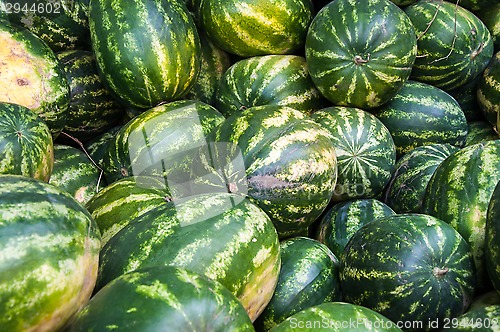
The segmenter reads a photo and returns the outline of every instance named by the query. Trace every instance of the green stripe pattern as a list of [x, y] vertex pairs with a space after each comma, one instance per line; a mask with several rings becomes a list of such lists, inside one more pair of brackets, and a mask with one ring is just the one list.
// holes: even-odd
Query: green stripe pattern
[[92, 162], [82, 150], [71, 146], [56, 144], [54, 147], [54, 167], [49, 182], [50, 183], [68, 192], [79, 202], [83, 204], [87, 202], [98, 192], [100, 183], [100, 171]]
[[432, 215], [450, 224], [463, 236], [472, 249], [478, 276], [478, 286], [482, 289], [487, 289], [490, 285], [485, 268], [485, 227], [488, 205], [496, 184], [500, 179], [500, 140], [494, 140], [486, 142], [475, 144], [456, 152], [442, 162], [435, 171], [427, 187], [424, 198], [423, 209], [424, 213]]
[[488, 206], [485, 228], [485, 250], [486, 266], [489, 277], [495, 289], [500, 293], [500, 185], [497, 184], [494, 190]]
[[481, 20], [486, 26], [490, 32], [492, 36], [494, 45], [494, 51], [496, 52], [500, 51], [500, 3], [495, 3], [495, 0], [491, 0], [492, 4], [479, 11], [475, 13]]
[[215, 129], [213, 136], [215, 142], [224, 142], [237, 145], [243, 158], [248, 182], [248, 194], [272, 219], [282, 239], [300, 234], [322, 213], [333, 195], [337, 176], [337, 162], [334, 145], [330, 133], [300, 111], [285, 106], [273, 105], [251, 107], [230, 117]]
[[322, 109], [312, 114], [311, 118], [329, 131], [333, 138], [338, 164], [338, 177], [333, 200], [338, 201], [360, 198], [371, 198], [380, 194], [390, 179], [396, 162], [396, 147], [390, 132], [380, 120], [373, 115], [361, 109], [349, 107], [334, 106]]
[[303, 45], [305, 34], [314, 14], [312, 1], [304, 0], [280, 1], [255, 0], [251, 1], [229, 0], [200, 0], [196, 13], [200, 27], [216, 45], [230, 53], [245, 57], [270, 54], [293, 54]]
[[0, 331], [16, 331], [39, 330], [54, 331], [62, 327], [69, 318], [89, 299], [96, 281], [100, 243], [100, 235], [95, 223], [87, 211], [67, 193], [52, 185], [34, 179], [13, 175], [0, 175], [0, 268], [2, 272], [0, 276]]
[[93, 296], [86, 306], [79, 312], [69, 327], [69, 331], [126, 331], [214, 331], [249, 332], [254, 331], [251, 320], [236, 297], [218, 282], [183, 268], [166, 266], [156, 266], [135, 271], [119, 277]]
[[480, 108], [488, 121], [495, 126], [497, 125], [498, 113], [500, 113], [500, 51], [495, 54], [495, 55], [482, 74], [477, 85], [477, 98]]
[[340, 301], [341, 297], [338, 269], [339, 262], [336, 256], [323, 244], [313, 239], [305, 237], [296, 237], [280, 242], [281, 267], [277, 285], [271, 300], [257, 320], [254, 325], [258, 331], [268, 331], [290, 316], [305, 309], [325, 302]]
[[403, 155], [397, 162], [395, 170], [389, 183], [385, 190], [383, 198], [384, 202], [390, 206], [396, 213], [404, 213], [413, 212], [418, 213], [422, 212], [422, 206], [425, 193], [428, 184], [437, 167], [449, 156], [453, 153], [459, 150], [458, 148], [446, 143], [438, 143], [421, 146], [416, 148]]
[[84, 142], [102, 133], [116, 124], [123, 118], [124, 113], [123, 108], [104, 86], [98, 74], [97, 66], [94, 55], [91, 51], [74, 50], [60, 52], [56, 54], [64, 69], [70, 88], [70, 102], [67, 119], [64, 129], [64, 132]]
[[307, 114], [326, 106], [326, 101], [316, 88], [309, 74], [307, 65], [304, 57], [295, 55], [267, 55], [248, 58], [239, 61], [234, 64], [225, 72], [217, 89], [215, 107], [227, 117], [250, 107], [271, 104], [291, 107]]
[[97, 289], [101, 288], [116, 277], [140, 268], [157, 265], [166, 265], [179, 266], [197, 272], [220, 282], [241, 300], [252, 321], [260, 314], [269, 301], [276, 285], [280, 266], [279, 242], [275, 228], [267, 215], [256, 205], [243, 196], [225, 193], [199, 195], [161, 206], [135, 219], [106, 243], [101, 252]]
[[48, 182], [53, 169], [54, 157], [53, 139], [50, 130], [43, 120], [36, 114], [29, 109], [20, 105], [0, 102], [0, 174], [16, 174], [34, 178]]
[[482, 331], [486, 332], [489, 331], [494, 332], [500, 330], [500, 304], [496, 305], [492, 305], [475, 308], [469, 311], [458, 317], [456, 321], [453, 321], [453, 324], [448, 324], [449, 328], [445, 329], [452, 332], [465, 331]]
[[141, 176], [131, 176], [116, 181], [105, 187], [93, 196], [85, 205], [86, 208], [91, 214], [98, 226], [102, 235], [102, 247], [111, 238], [134, 219], [159, 206], [163, 205], [172, 200], [170, 192], [163, 181], [153, 177]]
[[404, 8], [414, 27], [417, 37], [418, 51], [411, 77], [415, 80], [431, 84], [446, 91], [456, 88], [471, 81], [485, 69], [493, 54], [493, 41], [490, 33], [485, 25], [471, 12], [451, 2], [436, 0], [422, 0]]
[[341, 287], [345, 301], [367, 307], [380, 313], [395, 322], [422, 322], [420, 330], [429, 329], [429, 322], [438, 320], [442, 323], [461, 315], [468, 307], [473, 298], [475, 287], [474, 263], [470, 249], [466, 242], [454, 228], [439, 219], [423, 214], [399, 214], [377, 219], [365, 225], [356, 232], [347, 244], [340, 263], [340, 275]]
[[393, 97], [410, 75], [417, 51], [415, 32], [409, 19], [402, 10], [389, 0], [370, 0], [366, 1], [348, 0], [332, 1], [320, 10], [313, 20], [309, 28], [305, 42], [305, 55], [312, 79], [322, 94], [337, 106], [348, 106], [368, 109], [381, 105]]
[[394, 215], [395, 213], [388, 205], [374, 198], [368, 199], [355, 199], [336, 203], [327, 210], [320, 220], [316, 231], [315, 238], [319, 241], [327, 246], [338, 259], [342, 256], [344, 249], [350, 239], [359, 228], [368, 223], [376, 219]]
[[161, 102], [171, 101], [183, 97], [193, 85], [200, 70], [200, 41], [193, 19], [182, 1], [152, 0], [117, 1], [111, 0], [98, 0], [90, 2], [89, 23], [92, 46], [103, 82], [125, 105], [146, 109], [157, 105]]
[[327, 302], [304, 310], [293, 315], [271, 330], [271, 332], [297, 332], [302, 331], [306, 332], [327, 331], [332, 331], [339, 332], [349, 330], [363, 332], [401, 332], [402, 330], [392, 321], [377, 312], [365, 307], [345, 302]]
[[388, 102], [375, 110], [373, 114], [384, 123], [391, 133], [396, 147], [398, 158], [404, 154], [419, 146], [438, 143], [447, 143], [461, 148], [465, 143], [467, 132], [467, 120], [458, 102], [444, 91], [430, 84], [409, 80], [396, 95]]
[[468, 122], [468, 132], [465, 143], [465, 146], [469, 146], [478, 143], [484, 142], [490, 140], [494, 140], [499, 138], [499, 134], [496, 131], [493, 125], [489, 122], [485, 120], [477, 120]]

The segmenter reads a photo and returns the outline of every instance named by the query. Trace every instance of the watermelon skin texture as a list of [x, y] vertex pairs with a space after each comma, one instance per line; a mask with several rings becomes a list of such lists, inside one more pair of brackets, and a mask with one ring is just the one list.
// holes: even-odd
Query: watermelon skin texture
[[52, 172], [54, 163], [54, 152], [53, 139], [50, 130], [44, 121], [36, 114], [29, 109], [21, 105], [8, 103], [0, 102], [0, 174], [14, 174], [29, 177], [48, 182]]
[[490, 279], [495, 289], [500, 293], [500, 185], [497, 184], [494, 190], [488, 206], [485, 228], [485, 248], [486, 268]]
[[184, 97], [194, 83], [200, 70], [201, 62], [201, 49], [199, 37], [192, 16], [182, 1], [153, 0], [139, 1], [127, 1], [98, 0], [90, 2], [89, 17], [89, 24], [92, 47], [103, 83], [124, 105], [138, 108], [147, 109], [155, 106], [162, 102], [172, 101]]
[[277, 282], [280, 266], [279, 240], [275, 229], [269, 217], [256, 205], [243, 196], [226, 193], [209, 193], [194, 196], [165, 204], [133, 220], [106, 243], [100, 253], [100, 264], [96, 289], [98, 290], [118, 276], [138, 269], [156, 265], [166, 265], [183, 267], [218, 281], [236, 295], [247, 311], [252, 321], [260, 314], [271, 298]]
[[423, 0], [403, 8], [414, 26], [417, 38], [418, 52], [411, 75], [412, 79], [433, 85], [447, 91], [454, 89], [471, 81], [475, 78], [485, 69], [493, 54], [493, 41], [490, 33], [484, 23], [468, 10], [451, 2], [436, 0]]
[[439, 165], [431, 178], [424, 195], [423, 212], [434, 216], [448, 223], [460, 233], [471, 247], [476, 267], [478, 292], [485, 292], [492, 287], [486, 271], [485, 260], [485, 227], [488, 205], [496, 184], [500, 179], [500, 140], [493, 140], [482, 143], [478, 143], [462, 149], [452, 154]]
[[402, 10], [389, 0], [372, 0], [366, 1], [346, 0], [332, 1], [320, 10], [311, 23], [305, 40], [305, 56], [312, 79], [319, 90], [333, 105], [355, 107], [367, 110], [381, 105], [393, 97], [410, 76], [417, 51], [416, 37], [412, 24]]
[[319, 93], [311, 79], [306, 62], [304, 57], [296, 55], [265, 55], [243, 59], [233, 64], [223, 75], [217, 89], [215, 107], [227, 117], [250, 107], [266, 105], [281, 105], [293, 108], [308, 114], [327, 105], [326, 99]]
[[27, 29], [0, 20], [0, 44], [3, 45], [1, 55], [2, 61], [0, 65], [0, 79], [3, 83], [0, 88], [0, 101], [22, 105], [37, 113], [47, 124], [54, 138], [60, 134], [66, 122], [70, 98], [70, 90], [63, 68], [56, 55], [44, 41]]
[[446, 330], [455, 332], [462, 331], [490, 331], [492, 332], [500, 330], [500, 305], [491, 305], [489, 306], [484, 306], [472, 309], [457, 318], [458, 319], [451, 322], [447, 326]]
[[280, 242], [281, 269], [275, 291], [269, 303], [254, 324], [257, 331], [268, 331], [290, 316], [305, 309], [325, 302], [340, 301], [341, 295], [338, 271], [339, 262], [336, 256], [323, 244], [313, 239], [305, 237], [295, 237]]
[[311, 115], [312, 119], [330, 132], [333, 138], [338, 165], [338, 176], [335, 191], [332, 199], [336, 202], [360, 198], [371, 198], [380, 195], [390, 179], [396, 162], [396, 147], [390, 132], [378, 118], [364, 110], [348, 107], [337, 107], [333, 106], [316, 111]]
[[500, 52], [500, 24], [498, 24], [500, 17], [500, 3], [493, 3], [496, 1], [492, 0], [492, 4], [479, 11], [475, 13], [481, 20], [486, 26], [490, 32], [492, 36], [494, 45], [494, 52]]
[[471, 251], [466, 242], [455, 229], [446, 223], [432, 216], [421, 214], [399, 214], [377, 219], [363, 226], [351, 238], [344, 251], [340, 265], [340, 275], [341, 287], [345, 301], [364, 306], [376, 311], [396, 322], [422, 322], [422, 326], [415, 330], [430, 330], [429, 322], [439, 321], [443, 323], [460, 315], [467, 310], [473, 298], [475, 290], [474, 264]]
[[500, 113], [500, 51], [495, 54], [479, 79], [477, 87], [477, 97], [480, 108], [485, 116], [486, 120], [496, 127], [497, 125], [497, 121], [498, 113]]
[[332, 331], [340, 331], [353, 330], [361, 332], [376, 332], [380, 331], [395, 332], [403, 331], [391, 320], [377, 312], [365, 307], [345, 302], [327, 302], [301, 311], [293, 315], [271, 330], [271, 332], [286, 332], [297, 331], [314, 332], [319, 330]]
[[307, 29], [314, 15], [313, 3], [309, 0], [273, 1], [265, 0], [200, 0], [195, 11], [200, 27], [217, 46], [230, 53], [243, 57], [272, 54], [295, 54], [302, 46]]
[[491, 123], [485, 120], [478, 120], [474, 121], [468, 122], [468, 132], [465, 144], [465, 146], [469, 146], [478, 143], [484, 142], [490, 140], [494, 140], [500, 138], [494, 127]]
[[0, 250], [2, 254], [0, 261], [0, 268], [2, 272], [0, 279], [0, 331], [25, 331], [29, 330], [54, 331], [63, 326], [73, 314], [77, 312], [89, 299], [96, 281], [100, 244], [100, 234], [94, 221], [86, 210], [66, 192], [52, 185], [38, 180], [16, 175], [0, 175]]
[[395, 142], [398, 159], [404, 154], [419, 146], [438, 143], [447, 143], [461, 148], [465, 143], [467, 132], [467, 120], [458, 102], [445, 91], [432, 85], [416, 81], [409, 80], [404, 85], [390, 101], [373, 111], [373, 113], [389, 130]]
[[315, 235], [316, 239], [327, 246], [336, 257], [340, 258], [350, 238], [354, 235], [356, 231], [364, 225], [374, 220], [396, 214], [388, 205], [376, 199], [355, 199], [336, 203], [327, 210], [320, 220]]
[[[271, 217], [281, 239], [301, 235], [324, 210], [332, 197], [337, 179], [337, 163], [334, 146], [329, 132], [300, 111], [285, 106], [273, 105], [251, 107], [240, 113], [232, 115], [219, 125], [210, 135], [210, 140], [234, 146], [242, 155], [248, 187], [248, 196]], [[224, 178], [230, 178], [229, 173]]]
[[407, 213], [409, 212], [422, 213], [422, 206], [427, 186], [436, 169], [440, 163], [453, 153], [460, 149], [444, 142], [421, 146], [416, 148], [403, 155], [396, 163], [396, 169], [385, 191], [383, 200], [397, 213]]
[[123, 331], [151, 332], [156, 331], [221, 331], [255, 331], [251, 321], [245, 310], [236, 297], [218, 282], [188, 270], [179, 267], [163, 266], [153, 266], [122, 275], [101, 289], [76, 316], [67, 330], [72, 332], [81, 331], [100, 331], [116, 329]]

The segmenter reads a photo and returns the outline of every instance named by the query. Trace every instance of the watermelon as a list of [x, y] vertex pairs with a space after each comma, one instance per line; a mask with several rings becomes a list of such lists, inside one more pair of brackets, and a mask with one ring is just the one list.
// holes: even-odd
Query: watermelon
[[99, 76], [93, 52], [80, 50], [73, 50], [60, 52], [56, 54], [64, 69], [70, 88], [70, 103], [66, 123], [64, 127], [64, 132], [82, 142], [86, 141], [104, 132], [118, 123], [124, 112], [123, 108], [103, 85]]
[[392, 176], [391, 180], [385, 190], [383, 201], [398, 213], [402, 213], [413, 212], [417, 213], [422, 212], [422, 205], [427, 186], [436, 169], [440, 163], [453, 153], [459, 150], [458, 148], [446, 143], [438, 143], [421, 146], [416, 148], [403, 155], [397, 162], [395, 171]]
[[92, 138], [92, 139], [88, 140], [83, 143], [83, 148], [86, 152], [95, 165], [98, 165], [102, 170], [102, 163], [104, 155], [108, 145], [115, 135], [121, 128], [121, 125], [116, 125], [103, 133]]
[[447, 143], [459, 147], [464, 146], [467, 133], [467, 120], [458, 102], [446, 92], [430, 84], [409, 80], [391, 100], [377, 109], [373, 112], [384, 124], [389, 130], [394, 140], [396, 147], [398, 158], [404, 154], [419, 146], [438, 143]]
[[490, 122], [492, 125], [496, 126], [498, 113], [500, 113], [500, 51], [495, 54], [495, 55], [482, 74], [477, 86], [477, 96], [479, 105], [485, 116], [486, 120]]
[[54, 147], [54, 167], [49, 182], [50, 183], [68, 192], [79, 202], [84, 205], [99, 191], [100, 187], [101, 172], [92, 162], [86, 154], [81, 150], [71, 146], [56, 144]]
[[459, 104], [466, 117], [467, 121], [473, 121], [484, 120], [484, 115], [479, 105], [477, 98], [477, 86], [482, 75], [478, 75], [475, 79], [469, 82], [454, 89], [447, 91]]
[[494, 190], [488, 205], [485, 228], [485, 255], [487, 272], [495, 289], [500, 293], [500, 185], [497, 184]]
[[254, 324], [258, 331], [268, 331], [290, 316], [305, 309], [325, 302], [340, 301], [341, 297], [338, 276], [338, 270], [339, 262], [336, 256], [323, 244], [307, 237], [294, 237], [281, 242], [280, 246], [281, 266], [278, 281], [272, 298], [269, 303]]
[[388, 205], [376, 199], [372, 198], [370, 199], [355, 199], [336, 203], [325, 211], [327, 212], [321, 218], [315, 233], [315, 238], [329, 248], [336, 257], [341, 258], [345, 247], [350, 239], [360, 227], [376, 219], [394, 215], [395, 213]]
[[479, 120], [475, 121], [468, 122], [468, 132], [465, 143], [465, 146], [467, 146], [482, 142], [489, 140], [494, 140], [500, 138], [494, 127], [490, 122], [483, 120]]
[[492, 305], [490, 306], [484, 306], [470, 310], [453, 320], [447, 322], [442, 327], [448, 331], [485, 331], [500, 331], [500, 305]]
[[454, 89], [471, 81], [485, 69], [493, 54], [493, 41], [490, 33], [485, 25], [470, 11], [454, 3], [441, 0], [422, 0], [404, 8], [414, 27], [417, 38], [418, 52], [411, 75], [412, 79], [433, 85], [447, 91]]
[[[164, 177], [166, 181], [185, 181], [182, 179], [178, 179], [189, 173], [189, 165], [199, 148], [207, 145], [206, 137], [210, 131], [224, 120], [224, 116], [213, 107], [200, 101], [188, 100], [180, 100], [157, 106], [146, 111], [135, 117], [122, 127], [109, 144], [103, 158], [103, 166], [108, 184], [121, 178], [134, 175], [150, 175]], [[180, 173], [177, 177], [171, 172]]]
[[267, 55], [263, 56], [256, 56], [240, 60], [231, 66], [224, 74], [217, 88], [215, 107], [227, 117], [250, 107], [265, 105], [279, 105], [291, 107], [307, 114], [326, 106], [326, 102], [314, 85], [309, 74], [307, 65], [304, 57], [296, 55]]
[[243, 57], [272, 54], [293, 54], [303, 46], [305, 34], [314, 14], [313, 3], [309, 0], [297, 0], [279, 1], [257, 0], [199, 0], [197, 9], [195, 13], [198, 19], [200, 29], [205, 31], [210, 39], [220, 48], [230, 53]]
[[55, 331], [62, 327], [68, 319], [82, 307], [89, 299], [96, 281], [100, 243], [100, 235], [94, 221], [87, 211], [68, 193], [48, 183], [18, 175], [0, 175], [0, 310], [2, 314], [0, 318], [0, 331]]
[[487, 292], [480, 295], [476, 297], [475, 298], [470, 307], [469, 310], [475, 309], [475, 308], [487, 306], [492, 305], [500, 305], [500, 292], [495, 291], [497, 290], [493, 290], [488, 292]]
[[[273, 105], [251, 107], [228, 118], [217, 127], [210, 136], [210, 141], [234, 144], [243, 158], [248, 188], [248, 196], [271, 217], [281, 239], [302, 234], [323, 211], [331, 199], [335, 187], [337, 175], [337, 164], [334, 145], [330, 133], [300, 111], [285, 106]], [[221, 170], [224, 178], [229, 178], [233, 170]]]
[[479, 293], [489, 290], [491, 286], [485, 267], [485, 228], [488, 205], [496, 184], [500, 179], [500, 140], [493, 140], [466, 147], [452, 154], [437, 167], [427, 186], [422, 208], [423, 212], [434, 216], [450, 224], [460, 233], [471, 247], [477, 271]]
[[153, 107], [162, 102], [172, 101], [185, 96], [194, 83], [200, 70], [201, 62], [200, 40], [192, 17], [182, 1], [152, 0], [132, 1], [96, 0], [90, 2], [89, 17], [90, 35], [98, 69], [105, 86], [125, 105], [145, 109]]
[[156, 178], [144, 176], [132, 176], [118, 180], [107, 186], [92, 196], [85, 204], [85, 206], [96, 222], [102, 235], [102, 242], [103, 247], [106, 242], [134, 219], [161, 205], [172, 200], [171, 194], [168, 187], [166, 187], [164, 182]]
[[280, 257], [278, 236], [269, 217], [256, 205], [243, 196], [227, 193], [209, 193], [194, 196], [165, 204], [133, 220], [106, 243], [101, 251], [97, 290], [121, 275], [138, 269], [156, 265], [167, 265], [183, 267], [218, 281], [236, 295], [247, 311], [253, 322], [270, 300], [277, 282], [280, 265]]
[[0, 57], [0, 79], [3, 83], [0, 87], [0, 101], [18, 104], [27, 107], [39, 115], [47, 124], [54, 138], [58, 136], [64, 127], [70, 100], [69, 86], [62, 66], [54, 53], [47, 44], [29, 30], [11, 24], [6, 21], [0, 20], [0, 45], [2, 45]]
[[344, 331], [375, 332], [383, 331], [392, 332], [402, 331], [397, 324], [380, 314], [368, 308], [350, 303], [342, 302], [327, 302], [301, 311], [291, 316], [270, 331], [273, 332], [289, 332], [302, 331], [306, 332], [325, 331]]
[[486, 10], [495, 4], [497, 0], [460, 0], [459, 2], [460, 6], [461, 6], [471, 11], [475, 12], [483, 10], [483, 9]]
[[494, 45], [494, 52], [500, 52], [500, 3], [493, 3], [496, 1], [492, 0], [491, 6], [489, 5], [483, 9], [475, 13], [481, 20], [486, 26], [490, 32], [492, 36]]
[[90, 49], [88, 21], [88, 10], [89, 0], [60, 0], [56, 1], [38, 0], [23, 0], [15, 2], [7, 0], [1, 0], [0, 11], [6, 14], [6, 17], [10, 22], [25, 28], [41, 38], [55, 52], [73, 49]]
[[50, 130], [44, 121], [36, 114], [29, 109], [21, 105], [0, 102], [0, 174], [16, 174], [34, 178], [48, 182], [53, 169], [54, 160], [53, 141]]
[[144, 332], [163, 331], [254, 331], [251, 321], [244, 308], [235, 296], [218, 282], [183, 268], [168, 266], [152, 266], [123, 275], [114, 280], [96, 293], [88, 303], [76, 316], [69, 326], [68, 331], [87, 331], [112, 330]]
[[359, 198], [371, 198], [381, 194], [390, 179], [396, 163], [396, 147], [390, 132], [378, 118], [371, 114], [358, 108], [335, 106], [315, 111], [310, 117], [330, 132], [333, 138], [338, 165], [338, 173], [337, 182], [333, 198], [334, 201], [340, 201]]
[[437, 321], [440, 326], [448, 320], [457, 317], [467, 310], [474, 296], [475, 286], [474, 263], [469, 245], [456, 230], [448, 224], [434, 217], [423, 214], [398, 214], [375, 220], [364, 225], [352, 236], [344, 250], [340, 265], [340, 278], [342, 293], [346, 301], [367, 307], [380, 313], [393, 321], [407, 323], [420, 322], [421, 326], [405, 330], [429, 330], [429, 323]]
[[320, 92], [336, 106], [348, 106], [367, 109], [379, 106], [393, 97], [410, 76], [417, 51], [417, 44], [414, 29], [409, 19], [401, 9], [389, 0], [369, 0], [360, 2], [355, 0], [335, 0], [323, 7], [314, 18], [308, 30], [305, 42], [305, 54], [311, 77]]
[[232, 61], [228, 53], [213, 44], [204, 31], [198, 29], [200, 39], [201, 51], [201, 65], [199, 74], [195, 82], [185, 97], [187, 99], [192, 99], [201, 101], [211, 105], [215, 105], [216, 97], [216, 91], [218, 83], [221, 79], [226, 70], [230, 67]]

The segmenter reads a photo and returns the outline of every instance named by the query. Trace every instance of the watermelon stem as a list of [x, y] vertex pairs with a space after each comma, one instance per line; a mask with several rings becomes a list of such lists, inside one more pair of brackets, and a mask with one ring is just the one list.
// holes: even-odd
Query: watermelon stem
[[433, 270], [433, 275], [436, 277], [441, 277], [446, 274], [449, 270], [447, 267], [443, 268], [435, 267]]
[[370, 54], [368, 54], [367, 59], [364, 59], [359, 55], [354, 56], [354, 61], [356, 65], [358, 65], [369, 62], [370, 58]]

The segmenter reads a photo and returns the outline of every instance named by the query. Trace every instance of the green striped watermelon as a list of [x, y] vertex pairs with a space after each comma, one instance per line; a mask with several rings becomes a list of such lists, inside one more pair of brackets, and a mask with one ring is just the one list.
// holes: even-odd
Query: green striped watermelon
[[477, 85], [477, 96], [479, 105], [486, 118], [492, 125], [496, 126], [498, 113], [500, 113], [500, 51], [495, 54], [495, 55], [482, 74]]
[[236, 295], [247, 311], [253, 322], [270, 300], [277, 282], [280, 265], [280, 257], [278, 236], [269, 217], [256, 205], [243, 196], [227, 193], [208, 193], [165, 204], [133, 220], [105, 244], [101, 252], [97, 288], [99, 289], [120, 275], [142, 268], [157, 265], [167, 265], [183, 267], [218, 281]]
[[100, 243], [100, 235], [94, 221], [86, 210], [66, 192], [50, 184], [18, 175], [0, 175], [0, 312], [0, 331], [55, 331], [62, 327], [68, 319], [86, 303], [90, 296], [96, 281]]
[[81, 331], [97, 331], [112, 330], [141, 332], [164, 331], [232, 331], [237, 332], [254, 331], [251, 320], [237, 298], [228, 290], [218, 282], [183, 268], [167, 266], [154, 266], [123, 275], [114, 280], [96, 293], [88, 303], [76, 316], [67, 330], [72, 332]]
[[366, 109], [381, 105], [393, 97], [410, 75], [417, 51], [416, 37], [412, 24], [402, 10], [389, 0], [369, 0], [365, 1], [349, 0], [335, 0], [326, 5], [314, 18], [307, 33], [305, 44], [305, 55], [311, 76], [319, 91], [335, 105], [356, 107]]
[[135, 117], [122, 127], [109, 144], [103, 159], [103, 166], [108, 184], [121, 178], [134, 175], [151, 175], [163, 177], [166, 182], [171, 181], [182, 183], [186, 174], [189, 175], [192, 158], [200, 148], [207, 145], [206, 137], [210, 131], [224, 120], [223, 115], [210, 105], [200, 101], [188, 100], [180, 100], [157, 106], [146, 111]]
[[29, 109], [23, 106], [15, 104], [0, 102], [0, 174], [16, 174], [34, 178], [48, 182], [53, 169], [54, 159], [54, 154], [53, 141], [51, 133], [45, 122], [36, 114]]
[[228, 53], [214, 45], [202, 30], [198, 29], [200, 39], [201, 51], [201, 65], [199, 74], [194, 84], [187, 94], [185, 98], [197, 100], [204, 102], [211, 105], [215, 105], [216, 97], [216, 91], [218, 83], [221, 79], [226, 70], [230, 67], [232, 61]]
[[15, 2], [7, 0], [0, 0], [0, 11], [6, 14], [6, 18], [13, 23], [29, 30], [38, 36], [47, 43], [52, 50], [56, 52], [63, 50], [76, 49], [90, 49], [88, 21], [88, 10], [89, 0], [60, 0], [56, 1], [38, 0], [22, 0]]
[[467, 310], [473, 298], [475, 282], [474, 265], [471, 251], [467, 243], [453, 227], [434, 217], [422, 214], [399, 214], [377, 219], [363, 226], [352, 236], [345, 249], [340, 264], [340, 277], [342, 293], [346, 301], [367, 307], [378, 312], [396, 322], [421, 322], [423, 326], [404, 330], [430, 330], [429, 322], [438, 321], [440, 326], [448, 320], [457, 317]]
[[64, 132], [83, 142], [92, 138], [102, 133], [118, 123], [124, 112], [122, 107], [111, 95], [108, 90], [104, 87], [98, 74], [97, 65], [93, 53], [89, 51], [76, 50], [60, 52], [56, 54], [64, 69], [70, 88], [70, 103], [66, 123], [64, 127]]
[[487, 27], [476, 16], [466, 9], [451, 2], [440, 0], [421, 0], [404, 8], [416, 31], [418, 50], [417, 55], [411, 75], [412, 79], [434, 85], [446, 91], [456, 88], [471, 81], [485, 69], [493, 54], [493, 41]]
[[326, 302], [341, 301], [341, 294], [338, 277], [338, 270], [339, 262], [336, 256], [323, 244], [313, 239], [305, 237], [296, 237], [282, 241], [280, 245], [281, 267], [275, 291], [269, 303], [254, 324], [258, 331], [268, 331], [290, 316], [305, 309]]
[[103, 133], [83, 143], [83, 148], [90, 157], [92, 161], [102, 169], [102, 163], [104, 156], [106, 150], [108, 145], [114, 137], [117, 132], [121, 129], [122, 125], [118, 125], [109, 129]]
[[116, 181], [105, 187], [94, 195], [85, 205], [87, 209], [91, 214], [99, 228], [102, 236], [102, 244], [103, 246], [106, 242], [134, 219], [163, 204], [172, 201], [171, 193], [165, 183], [156, 178], [143, 176], [131, 176]]
[[37, 36], [28, 30], [0, 20], [0, 43], [2, 47], [0, 51], [0, 80], [2, 84], [0, 88], [0, 101], [23, 105], [38, 114], [47, 124], [54, 138], [58, 136], [65, 125], [70, 98], [69, 86], [62, 66], [53, 51]]
[[267, 0], [199, 0], [196, 12], [200, 27], [216, 45], [230, 53], [245, 57], [270, 54], [293, 54], [302, 47], [307, 29], [314, 15], [312, 2], [308, 0], [271, 1]]
[[224, 74], [217, 88], [215, 107], [227, 117], [250, 107], [272, 104], [291, 107], [307, 114], [326, 106], [326, 102], [314, 85], [309, 74], [307, 65], [304, 57], [296, 55], [267, 55], [252, 57], [240, 60], [231, 66]]
[[479, 82], [481, 75], [478, 75], [475, 79], [469, 82], [454, 89], [447, 91], [459, 104], [466, 117], [467, 121], [473, 121], [484, 120], [484, 115], [480, 108], [477, 98], [477, 86]]
[[377, 109], [373, 112], [384, 124], [390, 131], [395, 143], [398, 157], [419, 146], [437, 143], [447, 143], [460, 147], [464, 145], [467, 133], [467, 120], [460, 106], [454, 98], [444, 91], [430, 84], [409, 80], [391, 100]]
[[381, 121], [371, 114], [360, 109], [348, 107], [337, 107], [333, 106], [314, 112], [310, 117], [316, 122], [329, 131], [332, 136], [338, 163], [338, 173], [337, 182], [333, 198], [336, 201], [359, 198], [371, 198], [379, 195], [390, 180], [396, 161], [396, 147], [390, 132]]
[[388, 205], [376, 199], [370, 199], [355, 199], [336, 203], [327, 210], [320, 220], [315, 235], [316, 239], [327, 246], [333, 253], [336, 257], [341, 258], [345, 247], [350, 239], [360, 227], [376, 219], [394, 215], [395, 213]]
[[488, 205], [485, 227], [485, 255], [487, 272], [495, 289], [500, 293], [500, 185], [497, 184], [493, 192]]
[[297, 332], [302, 331], [306, 332], [327, 331], [347, 331], [370, 332], [377, 332], [381, 331], [388, 332], [398, 332], [402, 331], [395, 323], [382, 315], [368, 308], [350, 303], [342, 302], [327, 302], [306, 309], [293, 315], [271, 330], [271, 332]]
[[459, 331], [471, 331], [475, 332], [480, 331], [485, 332], [487, 331], [496, 332], [500, 330], [500, 305], [490, 305], [472, 309], [453, 320], [447, 322], [443, 325], [443, 329], [454, 332]]
[[421, 146], [416, 148], [403, 155], [397, 162], [395, 171], [392, 176], [391, 180], [385, 190], [383, 201], [398, 213], [402, 213], [413, 212], [417, 213], [422, 212], [422, 206], [426, 189], [430, 179], [441, 162], [453, 153], [459, 150], [458, 148], [446, 143], [438, 143]]
[[82, 204], [87, 203], [100, 189], [101, 172], [92, 162], [86, 154], [80, 149], [70, 146], [59, 144], [54, 145], [54, 167], [49, 182], [50, 183], [70, 193], [76, 200]]
[[499, 138], [499, 134], [496, 131], [493, 125], [489, 122], [485, 120], [479, 120], [475, 121], [468, 122], [468, 132], [465, 143], [465, 146], [469, 146], [477, 143], [484, 142], [488, 140], [494, 140]]
[[483, 9], [486, 10], [495, 4], [497, 0], [459, 0], [459, 5], [471, 11], [475, 12], [479, 11]]
[[126, 105], [145, 109], [153, 107], [162, 102], [171, 101], [185, 96], [194, 83], [200, 70], [201, 61], [200, 56], [201, 48], [196, 26], [183, 1], [152, 0], [138, 1], [95, 0], [90, 2], [89, 21], [91, 41], [99, 71], [104, 84], [111, 91]]
[[487, 6], [483, 9], [475, 13], [481, 20], [486, 26], [490, 32], [492, 36], [494, 45], [494, 52], [500, 52], [500, 3], [493, 3]]
[[481, 292], [488, 290], [491, 286], [487, 274], [485, 264], [485, 228], [488, 205], [496, 184], [500, 179], [500, 140], [493, 140], [466, 147], [452, 154], [439, 165], [431, 178], [424, 195], [423, 212], [434, 216], [450, 224], [460, 233], [471, 247], [476, 265], [478, 280], [478, 288]]
[[[248, 182], [248, 196], [256, 203], [271, 217], [281, 239], [303, 233], [314, 220], [323, 212], [333, 195], [337, 176], [337, 164], [334, 145], [330, 133], [300, 111], [284, 106], [272, 105], [252, 107], [231, 116], [214, 129], [212, 141], [236, 145], [242, 156]], [[225, 177], [229, 178], [233, 170], [224, 170]]]

